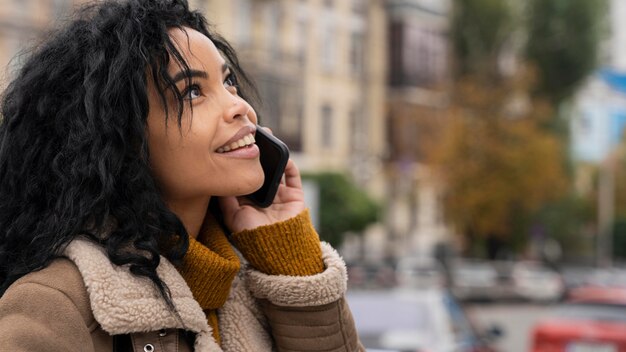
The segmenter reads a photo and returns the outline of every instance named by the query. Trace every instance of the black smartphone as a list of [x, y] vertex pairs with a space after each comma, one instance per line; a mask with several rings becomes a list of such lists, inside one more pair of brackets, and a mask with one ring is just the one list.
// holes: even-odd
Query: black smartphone
[[246, 196], [249, 199], [257, 206], [264, 208], [272, 204], [274, 199], [289, 159], [289, 150], [286, 144], [257, 125], [255, 137], [255, 141], [260, 151], [260, 162], [266, 179], [260, 189], [253, 193]]

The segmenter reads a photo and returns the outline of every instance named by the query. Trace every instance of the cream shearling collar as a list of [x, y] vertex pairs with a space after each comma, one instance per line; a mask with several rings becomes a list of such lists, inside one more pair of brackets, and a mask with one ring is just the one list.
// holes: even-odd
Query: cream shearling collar
[[222, 350], [211, 337], [212, 331], [200, 306], [194, 299], [190, 290], [176, 269], [169, 261], [162, 257], [156, 272], [170, 290], [172, 299], [180, 318], [171, 312], [149, 279], [132, 275], [126, 266], [120, 267], [112, 264], [102, 248], [86, 240], [78, 239], [70, 243], [64, 254], [75, 263], [81, 273], [88, 292], [94, 317], [105, 331], [112, 335], [139, 332], [157, 331], [161, 329], [185, 329], [196, 333], [195, 351], [218, 352]]
[[[229, 298], [220, 311], [220, 330], [222, 337], [222, 349], [212, 337], [212, 328], [208, 325], [205, 315], [182, 277], [171, 263], [162, 257], [157, 273], [170, 290], [173, 302], [180, 316], [180, 320], [170, 312], [163, 300], [148, 279], [132, 275], [126, 266], [119, 267], [112, 264], [101, 247], [87, 240], [75, 239], [66, 249], [65, 256], [74, 262], [81, 274], [86, 287], [94, 317], [105, 331], [112, 335], [154, 331], [162, 329], [185, 329], [196, 333], [195, 352], [247, 351], [272, 350], [271, 338], [265, 330], [265, 319], [257, 306], [256, 299], [264, 299], [278, 306], [294, 307], [317, 306], [337, 301], [346, 293], [347, 276], [345, 264], [337, 252], [329, 244], [321, 243], [325, 272], [311, 276], [297, 277], [267, 275], [248, 267], [242, 257], [243, 270], [242, 275], [235, 278]], [[242, 323], [247, 325], [247, 329], [240, 329]]]

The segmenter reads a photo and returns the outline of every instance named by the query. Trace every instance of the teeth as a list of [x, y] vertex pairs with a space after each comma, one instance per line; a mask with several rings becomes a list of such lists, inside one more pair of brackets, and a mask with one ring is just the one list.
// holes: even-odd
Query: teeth
[[229, 145], [218, 148], [217, 151], [219, 153], [229, 152], [229, 151], [237, 149], [255, 143], [254, 135], [250, 134], [245, 136], [241, 139], [237, 141], [233, 142]]

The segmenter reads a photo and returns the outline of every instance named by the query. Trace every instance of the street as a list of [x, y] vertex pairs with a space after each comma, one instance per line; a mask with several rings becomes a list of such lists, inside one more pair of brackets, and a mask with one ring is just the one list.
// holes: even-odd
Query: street
[[539, 305], [518, 303], [504, 304], [484, 304], [469, 304], [465, 306], [467, 312], [476, 324], [482, 328], [487, 329], [492, 326], [496, 325], [502, 329], [503, 335], [495, 344], [499, 352], [529, 352], [531, 347], [532, 339], [531, 334], [534, 323], [548, 314], [552, 306], [548, 305]]

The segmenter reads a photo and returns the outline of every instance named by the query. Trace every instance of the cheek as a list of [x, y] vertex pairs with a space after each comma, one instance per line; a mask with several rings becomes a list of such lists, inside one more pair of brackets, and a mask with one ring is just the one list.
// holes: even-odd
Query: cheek
[[149, 144], [150, 150], [150, 165], [154, 176], [164, 192], [169, 193], [171, 188], [173, 188], [173, 183], [181, 177], [180, 171], [181, 170], [177, 162], [179, 160], [173, 152], [167, 148], [166, 144], [155, 141], [151, 141]]
[[[264, 178], [262, 168], [258, 159], [254, 160], [232, 159], [220, 156], [214, 151], [218, 146], [215, 141], [219, 132], [219, 116], [215, 116], [214, 112], [199, 107], [194, 109], [194, 118], [191, 120], [183, 118], [183, 125], [180, 130], [177, 123], [168, 123], [167, 128], [163, 125], [157, 125], [155, 129], [149, 129], [148, 141], [150, 152], [150, 161], [153, 173], [165, 197], [224, 196], [239, 196], [254, 192], [262, 185]], [[252, 111], [248, 117], [252, 123], [256, 123], [256, 114]], [[226, 138], [220, 135], [220, 140]], [[191, 125], [184, 122], [191, 121]]]
[[250, 111], [248, 116], [251, 122], [256, 125], [258, 124], [258, 118], [254, 109], [251, 106]]
[[177, 124], [171, 124], [176, 127], [168, 132], [167, 138], [156, 138], [149, 140], [149, 144], [151, 152], [150, 160], [153, 172], [164, 196], [180, 198], [184, 197], [207, 196], [213, 195], [228, 186], [223, 180], [230, 181], [235, 173], [230, 170], [230, 165], [217, 157], [213, 151], [214, 129], [203, 126], [201, 121], [195, 119], [190, 131], [188, 126], [183, 126], [183, 133], [179, 130]]
[[185, 184], [191, 181], [189, 178], [195, 173], [200, 163], [194, 161], [192, 157], [198, 153], [190, 146], [186, 144], [176, 123], [168, 124], [167, 133], [151, 133], [148, 138], [148, 143], [150, 154], [150, 164], [153, 174], [163, 193], [168, 194], [178, 194], [185, 191]]
[[162, 150], [166, 148], [156, 148], [161, 149], [159, 154], [151, 156], [151, 165], [153, 173], [163, 194], [167, 196], [186, 197], [199, 195], [207, 193], [207, 181], [211, 178], [207, 176], [211, 173], [210, 163], [198, 157], [194, 156], [196, 153], [186, 149]]

